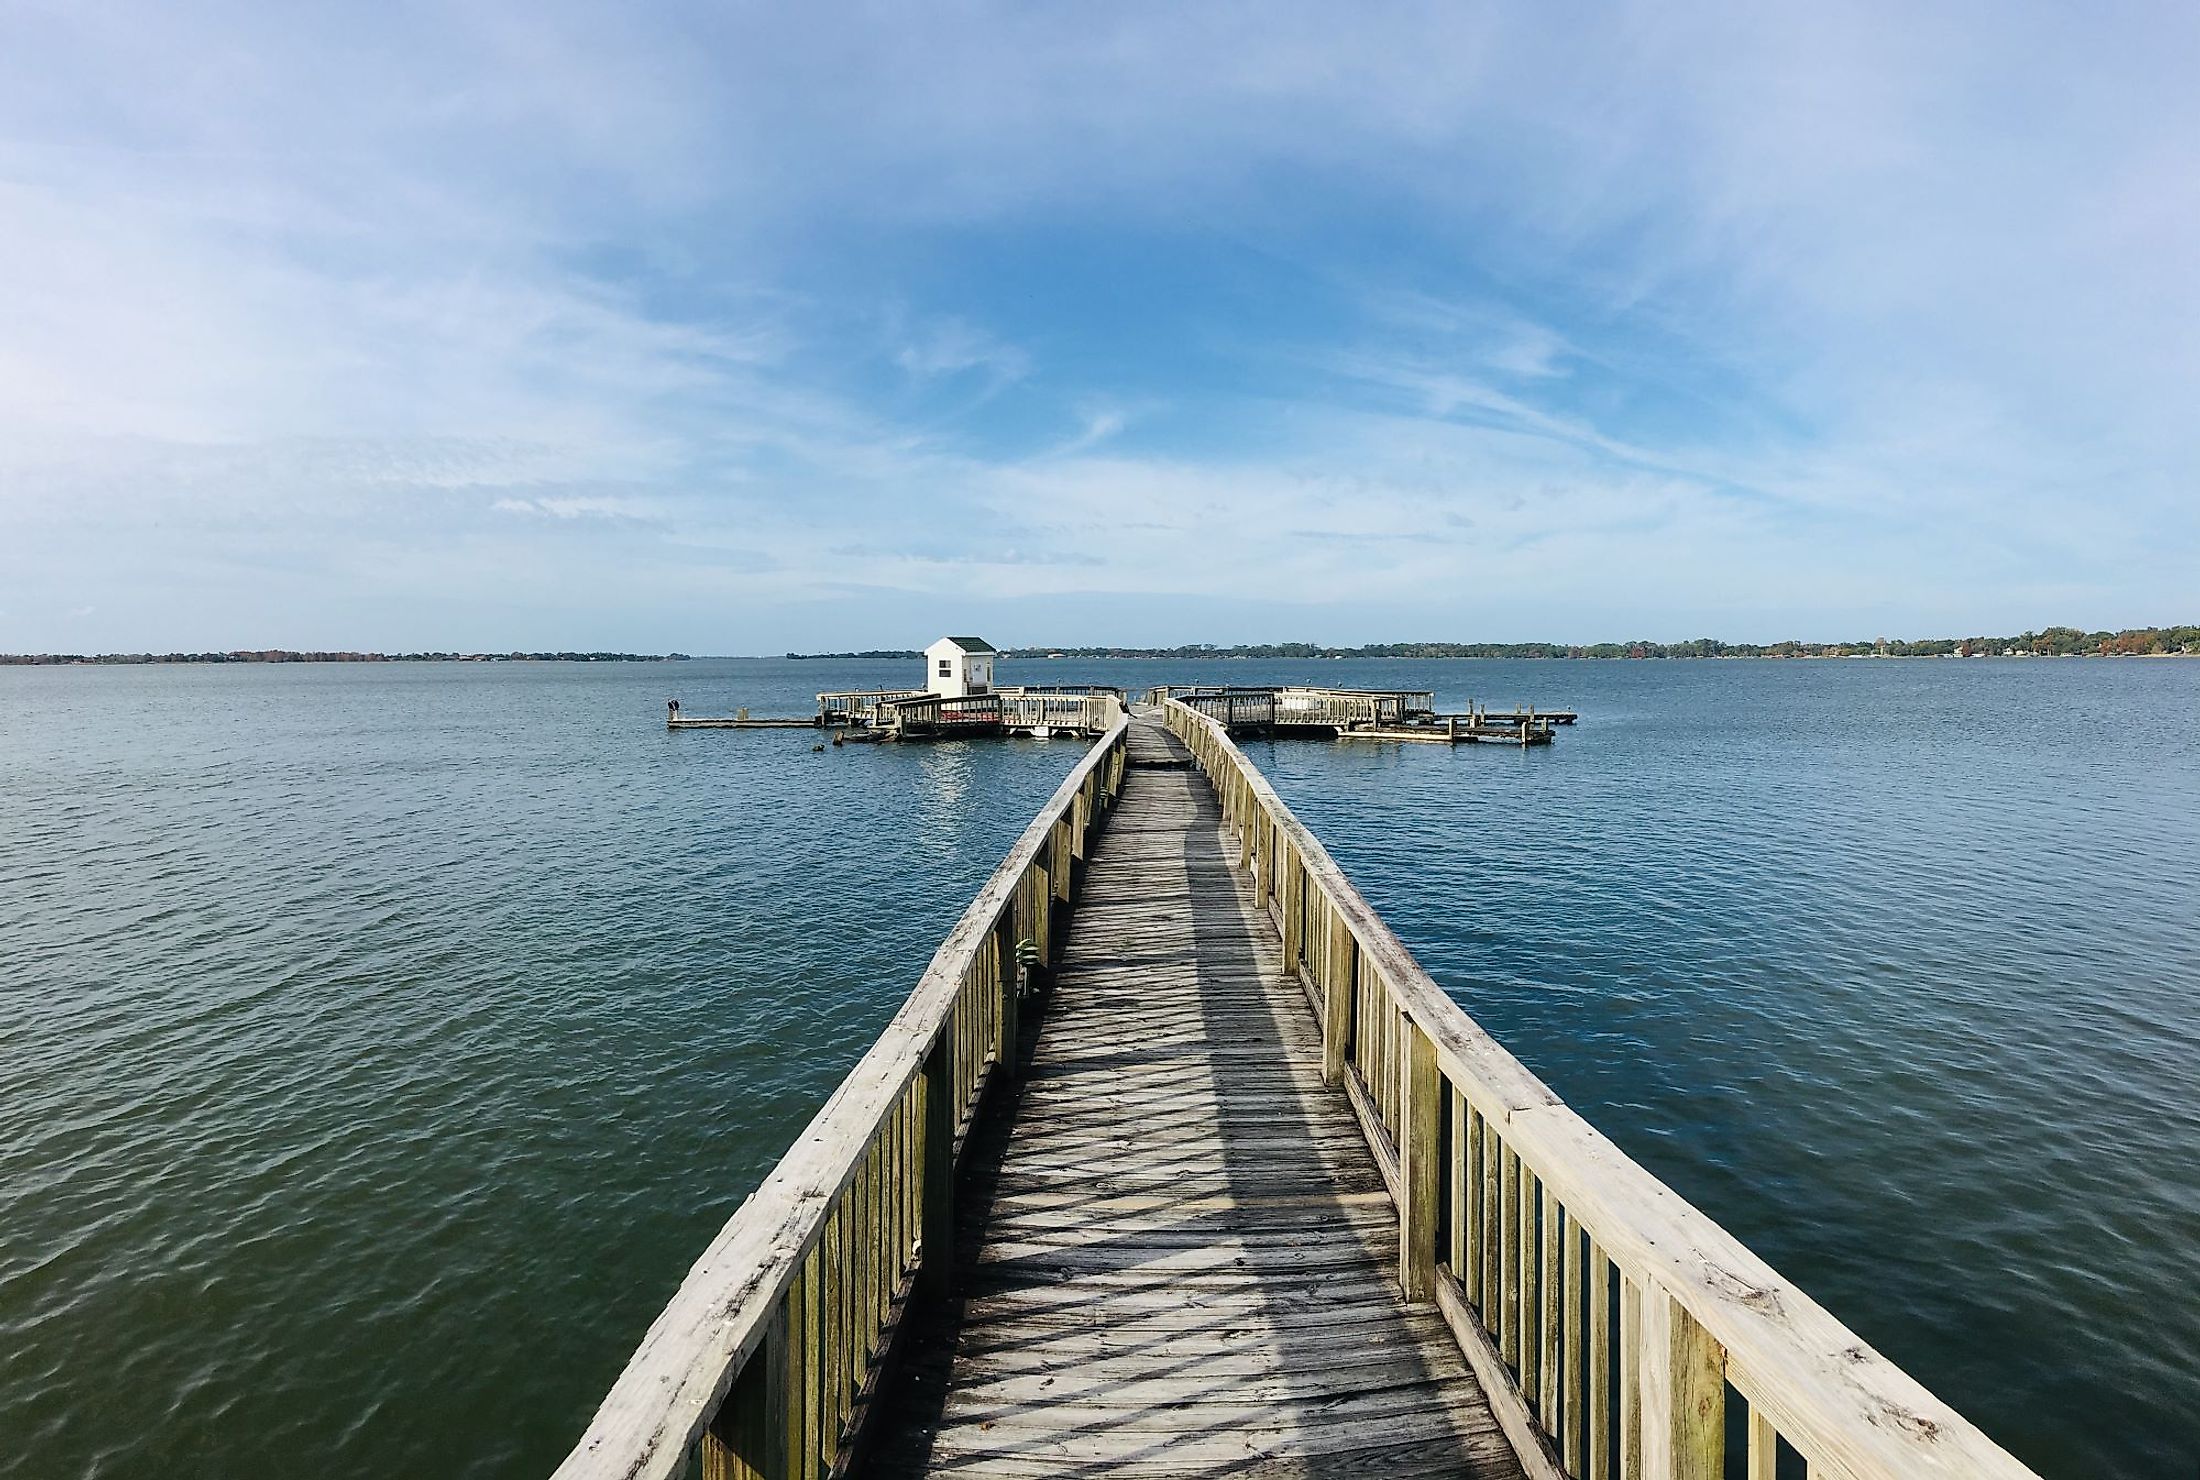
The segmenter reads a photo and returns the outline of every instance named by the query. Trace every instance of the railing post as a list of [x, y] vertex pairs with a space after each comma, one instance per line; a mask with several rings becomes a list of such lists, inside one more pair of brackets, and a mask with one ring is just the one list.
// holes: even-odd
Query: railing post
[[1340, 914], [1333, 907], [1329, 912], [1323, 1022], [1323, 1075], [1325, 1084], [1333, 1086], [1341, 1083], [1351, 1040], [1356, 947], [1354, 941]]
[[953, 1058], [954, 1033], [943, 1030], [928, 1051], [923, 1070], [924, 1125], [921, 1242], [918, 1283], [932, 1297], [943, 1297], [949, 1287], [953, 1256], [953, 1218], [954, 1142], [958, 1112], [953, 1102], [954, 1063]]
[[1002, 1073], [1011, 1079], [1016, 1076], [1020, 1036], [1020, 971], [1015, 951], [1013, 912], [1011, 908], [989, 934], [994, 959], [999, 995], [999, 1040], [996, 1046], [996, 1063]]
[[1051, 938], [1051, 886], [1043, 853], [1032, 864], [1027, 883], [1019, 888], [1028, 891], [1028, 922], [1025, 933], [1036, 945], [1042, 964], [1051, 965], [1053, 960]]
[[1405, 1101], [1398, 1140], [1401, 1160], [1400, 1257], [1401, 1285], [1407, 1300], [1426, 1300], [1433, 1296], [1440, 1192], [1439, 1131], [1443, 1086], [1432, 1040], [1410, 1016], [1401, 1014]]
[[1670, 1293], [1655, 1285], [1645, 1284], [1637, 1326], [1642, 1480], [1720, 1480], [1724, 1473], [1725, 1426], [1723, 1353], [1718, 1343]]
[[700, 1446], [702, 1480], [783, 1480], [791, 1471], [787, 1461], [786, 1356], [787, 1327], [783, 1308], [767, 1329], [764, 1338], [750, 1354], [706, 1431]]

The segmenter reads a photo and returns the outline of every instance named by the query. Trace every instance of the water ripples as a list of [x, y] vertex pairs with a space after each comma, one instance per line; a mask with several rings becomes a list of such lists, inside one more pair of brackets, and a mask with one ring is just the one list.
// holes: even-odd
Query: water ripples
[[[898, 681], [900, 666], [746, 665], [0, 671], [0, 1368], [0, 1431], [25, 1476], [332, 1473], [536, 1477], [552, 1467], [696, 1253], [874, 1037], [972, 892], [1076, 754], [1065, 742], [812, 751], [808, 733], [664, 733], [661, 700], [793, 711], [818, 687]], [[1274, 744], [1256, 756], [1440, 981], [1587, 1116], [1860, 1331], [2052, 1478], [2189, 1470], [2200, 1326], [2188, 1280], [2200, 1238], [2200, 934], [2190, 893], [2200, 857], [2200, 664], [1233, 665], [1228, 676], [1435, 687], [1447, 698], [1580, 708], [1586, 720], [1542, 752]], [[1127, 687], [1173, 675], [1127, 663], [1108, 670]]]
[[[0, 1414], [15, 1474], [100, 1475], [152, 1467], [237, 1478], [291, 1472], [303, 1456], [327, 1473], [543, 1474], [556, 1461], [687, 1264], [884, 1023], [973, 889], [1072, 761], [1071, 745], [811, 753], [809, 735], [667, 735], [658, 724], [665, 669], [9, 672], [1, 717], [0, 887], [10, 901], [0, 1002], [8, 1071], [0, 1095]], [[805, 705], [800, 672], [739, 702]]]
[[2200, 1311], [2190, 1293], [2200, 1236], [2200, 923], [2190, 893], [2200, 854], [2200, 665], [1716, 665], [1541, 668], [1532, 674], [1610, 686], [1536, 697], [1587, 711], [1584, 726], [1532, 755], [1410, 748], [1370, 757], [1283, 741], [1255, 756], [1419, 957], [1464, 1006], [1602, 1129], [1903, 1365], [2048, 1476], [2142, 1475], [2189, 1469], [2200, 1394]]

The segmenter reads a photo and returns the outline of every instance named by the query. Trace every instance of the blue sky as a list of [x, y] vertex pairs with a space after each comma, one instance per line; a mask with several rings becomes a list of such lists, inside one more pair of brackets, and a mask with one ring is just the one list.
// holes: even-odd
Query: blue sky
[[2196, 620], [2200, 601], [2200, 12], [2188, 6], [752, 6], [0, 4], [0, 651], [257, 646], [607, 647], [735, 653], [919, 643], [946, 629], [1020, 642], [1880, 636]]

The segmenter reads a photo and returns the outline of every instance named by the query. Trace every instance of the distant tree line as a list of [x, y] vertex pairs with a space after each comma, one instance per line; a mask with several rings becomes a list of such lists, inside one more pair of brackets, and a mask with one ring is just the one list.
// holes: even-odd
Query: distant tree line
[[689, 660], [686, 654], [643, 655], [626, 653], [573, 651], [488, 653], [418, 652], [392, 654], [350, 651], [307, 651], [274, 649], [201, 652], [78, 654], [0, 654], [0, 665], [30, 666], [85, 665], [282, 663], [491, 662], [530, 661], [594, 662], [652, 662]]
[[819, 660], [880, 660], [919, 659], [924, 655], [916, 650], [874, 650], [821, 653], [803, 653], [789, 652], [784, 655], [787, 659], [796, 661]]
[[[1732, 643], [1708, 637], [1672, 643], [1647, 640], [1588, 644], [1559, 643], [1398, 642], [1343, 647], [1304, 642], [1230, 645], [1203, 643], [1164, 647], [1108, 646], [1031, 646], [1003, 650], [1004, 658], [1117, 658], [1154, 660], [1379, 658], [1386, 659], [1552, 658], [1575, 659], [2056, 656], [2200, 656], [2200, 626], [2186, 625], [2112, 631], [2055, 626], [2016, 635], [1822, 642], [1794, 639], [1765, 644]], [[690, 661], [690, 655], [676, 652], [659, 655], [596, 651], [378, 653], [271, 649], [204, 652], [78, 654], [0, 654], [0, 665], [459, 662], [643, 662]], [[786, 653], [788, 659], [914, 660], [922, 656], [917, 650], [871, 650], [828, 653]]]
[[1731, 643], [1708, 637], [1673, 643], [1648, 641], [1572, 644], [1553, 642], [1500, 643], [1410, 642], [1341, 647], [1304, 643], [1234, 645], [1190, 644], [1173, 647], [1070, 646], [1028, 647], [1003, 651], [1009, 657], [1122, 658], [1169, 660], [1198, 659], [1318, 659], [1341, 658], [1429, 659], [1489, 658], [1582, 659], [2200, 655], [2200, 625], [2095, 632], [2058, 626], [2004, 637], [1983, 636], [1831, 642], [1789, 640], [1765, 644]]

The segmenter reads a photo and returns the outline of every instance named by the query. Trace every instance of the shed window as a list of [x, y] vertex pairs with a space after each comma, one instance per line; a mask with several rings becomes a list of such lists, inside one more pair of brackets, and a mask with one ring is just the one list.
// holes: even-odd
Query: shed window
[[944, 658], [938, 661], [938, 677], [949, 677], [952, 673], [952, 661]]

